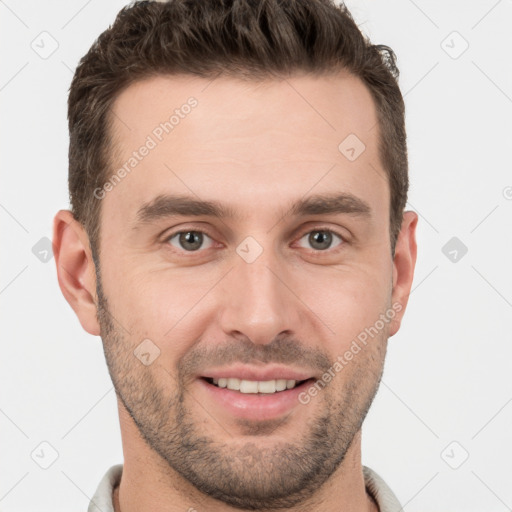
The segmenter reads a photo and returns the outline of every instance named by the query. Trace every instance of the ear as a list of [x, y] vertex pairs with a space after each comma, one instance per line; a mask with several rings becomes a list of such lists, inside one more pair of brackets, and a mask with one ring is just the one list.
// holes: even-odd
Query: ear
[[408, 301], [413, 279], [417, 253], [416, 234], [416, 228], [418, 220], [418, 216], [415, 212], [409, 211], [404, 213], [401, 228], [397, 240], [393, 265], [393, 276], [392, 307], [397, 313], [390, 323], [390, 327], [389, 336], [392, 336], [398, 332]]
[[53, 247], [59, 285], [65, 298], [76, 314], [83, 328], [92, 335], [100, 335], [100, 328], [97, 318], [96, 274], [89, 243], [89, 238], [81, 224], [75, 220], [70, 210], [60, 210], [54, 218], [53, 233]]

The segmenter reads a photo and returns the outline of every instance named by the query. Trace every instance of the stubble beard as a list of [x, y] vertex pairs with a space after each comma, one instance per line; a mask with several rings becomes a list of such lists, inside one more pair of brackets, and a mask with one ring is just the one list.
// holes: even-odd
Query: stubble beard
[[[376, 353], [369, 349], [362, 353], [356, 371], [351, 372], [351, 379], [344, 382], [342, 391], [332, 385], [344, 376], [337, 376], [314, 401], [322, 400], [323, 406], [306, 424], [298, 426], [303, 432], [296, 442], [277, 441], [269, 448], [268, 436], [282, 428], [289, 433], [293, 415], [282, 420], [263, 423], [243, 422], [235, 435], [231, 432], [234, 428], [225, 428], [227, 439], [224, 443], [204, 433], [213, 429], [218, 430], [219, 422], [207, 415], [187, 389], [184, 377], [179, 371], [174, 376], [167, 370], [157, 365], [146, 367], [133, 355], [134, 348], [121, 329], [115, 326], [97, 274], [98, 314], [106, 361], [117, 395], [149, 447], [155, 452], [175, 471], [202, 493], [241, 510], [276, 510], [296, 506], [309, 500], [313, 502], [315, 493], [339, 468], [360, 428], [377, 391], [381, 379], [387, 339], [373, 340], [380, 345]], [[194, 415], [189, 408], [195, 405], [199, 414]], [[258, 446], [258, 435], [265, 442]], [[197, 417], [201, 414], [206, 415], [202, 422]], [[213, 427], [206, 427], [209, 421]]]

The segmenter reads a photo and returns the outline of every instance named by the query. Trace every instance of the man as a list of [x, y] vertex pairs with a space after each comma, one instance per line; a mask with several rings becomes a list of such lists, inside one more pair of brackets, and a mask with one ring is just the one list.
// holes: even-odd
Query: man
[[54, 223], [55, 254], [60, 288], [87, 332], [102, 338], [106, 360], [117, 394], [125, 464], [110, 468], [91, 501], [90, 512], [274, 510], [305, 511], [399, 511], [400, 504], [383, 479], [361, 463], [361, 427], [380, 382], [388, 338], [398, 331], [408, 300], [416, 258], [416, 213], [404, 211], [408, 185], [404, 106], [398, 85], [394, 55], [388, 47], [371, 45], [361, 34], [347, 10], [326, 0], [283, 0], [222, 2], [177, 0], [168, 3], [142, 2], [124, 8], [79, 64], [69, 92], [69, 182], [72, 210], [58, 211]]

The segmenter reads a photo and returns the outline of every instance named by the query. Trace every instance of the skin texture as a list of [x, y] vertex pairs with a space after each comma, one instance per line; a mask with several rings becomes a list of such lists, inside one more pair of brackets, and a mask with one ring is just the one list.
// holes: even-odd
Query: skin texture
[[[117, 393], [125, 462], [122, 480], [115, 499], [117, 511], [199, 510], [217, 511], [240, 510], [349, 511], [376, 510], [375, 504], [365, 492], [361, 461], [361, 425], [377, 390], [383, 367], [388, 338], [398, 331], [411, 288], [416, 257], [416, 213], [406, 211], [393, 259], [389, 234], [389, 185], [378, 155], [379, 134], [375, 107], [369, 92], [359, 80], [344, 72], [328, 77], [297, 76], [257, 83], [220, 77], [212, 81], [185, 76], [155, 77], [135, 83], [122, 92], [113, 104], [117, 170], [160, 124], [192, 96], [199, 102], [126, 177], [102, 198], [100, 269], [95, 268], [86, 233], [66, 209], [57, 213], [54, 225], [55, 256], [60, 287], [87, 332], [102, 337], [106, 359]], [[239, 361], [258, 369], [278, 363], [318, 379], [349, 349], [354, 339], [392, 309], [393, 316], [308, 404], [297, 403], [287, 413], [272, 419], [240, 419], [213, 401], [198, 376]], [[233, 217], [175, 216], [137, 224], [138, 209], [163, 193], [221, 202], [233, 209]], [[336, 213], [293, 216], [291, 202], [320, 194], [348, 193], [369, 205], [368, 214]], [[350, 134], [356, 134], [366, 147], [358, 158], [350, 162], [337, 147]], [[147, 338], [160, 352], [152, 364], [144, 365], [133, 353]], [[236, 249], [250, 235], [263, 251], [249, 264]], [[177, 233], [202, 232], [195, 252]], [[326, 229], [336, 233], [327, 243], [321, 241]]]

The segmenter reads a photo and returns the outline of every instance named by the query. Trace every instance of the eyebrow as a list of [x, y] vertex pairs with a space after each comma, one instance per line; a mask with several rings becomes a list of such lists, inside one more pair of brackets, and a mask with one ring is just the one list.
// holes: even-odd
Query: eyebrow
[[[142, 205], [137, 212], [134, 229], [141, 225], [176, 216], [189, 216], [194, 217], [205, 216], [223, 218], [237, 218], [237, 210], [231, 206], [217, 201], [200, 200], [186, 195], [171, 195], [167, 194], [158, 196], [152, 200]], [[344, 214], [366, 217], [371, 217], [371, 208], [366, 202], [350, 193], [338, 193], [336, 194], [317, 194], [294, 201], [283, 216], [294, 216], [298, 217], [311, 215]]]

